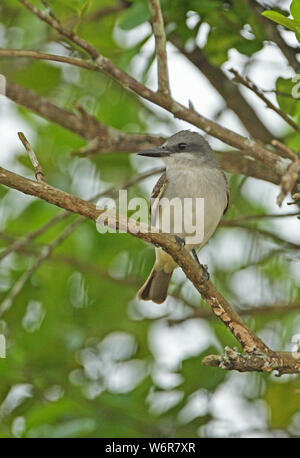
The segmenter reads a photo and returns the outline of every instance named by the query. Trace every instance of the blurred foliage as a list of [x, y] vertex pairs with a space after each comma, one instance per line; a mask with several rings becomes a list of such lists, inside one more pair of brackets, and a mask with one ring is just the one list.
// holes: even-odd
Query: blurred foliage
[[[240, 417], [245, 430], [276, 431], [298, 436], [300, 429], [300, 377], [284, 376], [280, 379], [266, 374], [234, 374], [200, 365], [202, 358], [208, 354], [221, 352], [225, 345], [236, 346], [236, 341], [223, 325], [215, 320], [193, 319], [169, 326], [168, 319], [181, 319], [193, 314], [193, 307], [206, 307], [186, 279], [176, 273], [167, 303], [160, 306], [139, 303], [135, 298], [136, 291], [149, 272], [154, 259], [153, 248], [128, 235], [99, 234], [94, 224], [88, 221], [79, 226], [36, 271], [0, 321], [0, 331], [7, 339], [7, 358], [0, 360], [0, 437], [189, 437], [240, 434], [238, 424]], [[300, 303], [299, 279], [293, 274], [290, 262], [300, 255], [298, 250], [281, 240], [276, 221], [262, 219], [246, 221], [243, 227], [218, 229], [206, 252], [210, 271], [217, 286], [235, 307]], [[149, 132], [159, 121], [161, 129], [173, 133], [177, 127], [175, 119], [161, 114], [102, 75], [54, 63], [21, 59], [0, 59], [0, 71], [8, 78], [72, 111], [77, 102], [102, 122], [127, 132]], [[147, 1], [87, 0], [48, 0], [49, 4], [64, 25], [78, 33], [125, 70], [135, 74], [137, 57], [143, 60], [142, 77], [147, 80], [154, 61], [154, 53], [143, 53], [151, 35]], [[264, 28], [255, 14], [241, 0], [162, 0], [168, 34], [175, 30], [186, 48], [194, 49], [202, 24], [210, 25], [203, 51], [211, 63], [218, 67], [227, 62], [229, 51], [234, 50], [249, 59], [264, 46], [266, 38]], [[23, 107], [15, 107], [15, 115], [35, 133], [33, 143], [50, 184], [86, 198], [112, 185], [118, 185], [137, 174], [141, 163], [124, 154], [101, 155], [88, 159], [74, 159], [67, 154], [85, 145], [82, 139], [56, 124], [43, 120]], [[30, 49], [83, 56], [82, 51], [74, 47], [29, 12], [16, 0], [2, 0], [0, 6], [0, 47]], [[50, 220], [60, 210], [43, 202], [0, 187], [1, 209], [0, 247], [4, 248], [13, 240], [31, 232]], [[300, 324], [298, 312], [284, 313], [257, 313], [246, 318], [248, 324], [275, 349], [287, 349]], [[250, 198], [258, 182], [229, 174], [231, 205], [225, 219], [237, 219], [247, 215], [264, 215], [268, 210], [259, 198]], [[26, 251], [10, 254], [0, 265], [0, 302], [4, 299], [16, 281], [33, 264], [34, 256]], [[279, 78], [277, 82], [278, 102], [281, 108], [293, 117], [299, 113], [298, 101], [278, 94], [291, 92], [290, 80]], [[27, 248], [38, 251], [55, 239], [75, 217], [71, 216], [52, 227]], [[33, 176], [30, 161], [20, 145], [14, 156], [14, 166], [28, 176]], [[129, 196], [149, 196], [143, 183], [131, 187]], [[289, 132], [285, 137], [290, 146], [299, 148], [299, 137]], [[115, 12], [101, 16], [98, 12], [116, 4], [125, 6]], [[296, 25], [298, 2], [294, 0], [291, 11]], [[282, 24], [276, 14], [269, 12], [268, 17]], [[273, 187], [265, 183], [266, 194]], [[32, 4], [44, 8], [39, 0]], [[237, 402], [241, 409], [234, 413]], [[283, 26], [291, 23], [286, 17]]]

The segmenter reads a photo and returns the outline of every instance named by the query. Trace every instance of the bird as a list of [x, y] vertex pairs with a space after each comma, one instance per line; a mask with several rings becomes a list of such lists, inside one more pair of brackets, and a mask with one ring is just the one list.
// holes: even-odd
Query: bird
[[[160, 229], [165, 223], [160, 204], [163, 198], [172, 199], [176, 197], [180, 199], [179, 203], [184, 202], [184, 198], [190, 198], [194, 199], [198, 197], [204, 199], [204, 210], [202, 215], [203, 239], [194, 244], [190, 234], [185, 230], [176, 233], [176, 219], [178, 215], [174, 209], [170, 217], [170, 233], [174, 235], [177, 241], [193, 255], [208, 279], [209, 277], [206, 266], [202, 266], [198, 260], [197, 253], [208, 241], [214, 233], [222, 217], [228, 209], [229, 201], [229, 191], [227, 179], [219, 164], [216, 156], [207, 141], [199, 133], [188, 130], [181, 130], [170, 137], [160, 146], [147, 149], [136, 153], [140, 156], [160, 158], [165, 162], [166, 169], [157, 182], [152, 191], [150, 208], [151, 224]], [[155, 262], [150, 274], [146, 281], [137, 293], [137, 298], [145, 301], [150, 300], [158, 304], [163, 303], [167, 297], [169, 285], [174, 269], [178, 266], [171, 256], [159, 247], [155, 247]], [[196, 209], [192, 207], [189, 217], [195, 223]]]

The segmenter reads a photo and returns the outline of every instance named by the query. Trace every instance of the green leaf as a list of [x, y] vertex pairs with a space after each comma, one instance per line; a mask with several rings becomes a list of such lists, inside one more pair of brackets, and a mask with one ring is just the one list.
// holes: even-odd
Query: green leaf
[[297, 24], [295, 20], [292, 20], [275, 11], [271, 11], [267, 10], [262, 13], [262, 15], [271, 20], [295, 32], [297, 31]]
[[293, 97], [293, 93], [295, 89], [297, 83], [293, 82], [291, 78], [285, 78], [279, 77], [276, 82], [277, 101], [281, 110], [286, 113], [294, 117], [300, 109], [300, 101]]
[[290, 11], [295, 20], [295, 21], [300, 23], [300, 0], [293, 0], [290, 6]]

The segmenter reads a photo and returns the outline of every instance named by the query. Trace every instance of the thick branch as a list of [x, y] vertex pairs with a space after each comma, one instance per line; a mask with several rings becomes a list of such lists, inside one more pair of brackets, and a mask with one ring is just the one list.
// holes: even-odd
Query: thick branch
[[[14, 189], [16, 189], [26, 194], [33, 195], [71, 212], [80, 214], [86, 218], [103, 223], [107, 220], [108, 214], [110, 223], [117, 227], [117, 228], [143, 240], [161, 247], [170, 254], [192, 282], [203, 298], [211, 307], [216, 316], [228, 327], [241, 344], [246, 353], [263, 354], [267, 357], [280, 362], [281, 365], [284, 369], [285, 373], [290, 372], [298, 373], [300, 370], [300, 365], [289, 353], [284, 357], [269, 349], [251, 330], [241, 319], [225, 299], [217, 290], [211, 281], [207, 281], [203, 285], [201, 281], [203, 272], [185, 249], [180, 247], [172, 235], [153, 232], [148, 232], [149, 227], [142, 224], [138, 224], [134, 221], [121, 216], [117, 217], [114, 211], [99, 210], [92, 204], [70, 194], [53, 187], [45, 183], [34, 182], [4, 169], [0, 167], [0, 183]], [[270, 370], [267, 365], [265, 370]]]
[[236, 370], [240, 372], [258, 371], [259, 372], [271, 372], [275, 369], [278, 373], [278, 376], [285, 374], [291, 374], [300, 371], [300, 353], [277, 352], [272, 356], [264, 354], [242, 354], [237, 351], [226, 346], [224, 356], [216, 355], [210, 355], [204, 358], [202, 362], [205, 366], [219, 367], [220, 368], [230, 370]]
[[99, 151], [103, 150], [108, 151], [119, 151], [130, 152], [144, 149], [161, 144], [164, 138], [145, 134], [127, 134], [104, 124], [91, 115], [84, 117], [67, 110], [59, 107], [52, 103], [46, 98], [39, 95], [35, 92], [24, 88], [8, 80], [6, 82], [6, 96], [17, 103], [26, 107], [43, 117], [60, 125], [87, 140], [99, 139]]

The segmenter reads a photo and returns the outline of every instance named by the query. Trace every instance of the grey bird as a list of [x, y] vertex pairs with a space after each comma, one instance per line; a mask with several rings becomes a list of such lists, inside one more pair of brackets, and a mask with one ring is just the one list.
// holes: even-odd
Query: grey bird
[[[196, 251], [202, 248], [208, 241], [215, 231], [223, 215], [227, 210], [229, 202], [229, 194], [227, 181], [224, 173], [220, 168], [217, 158], [207, 142], [200, 134], [187, 130], [183, 130], [170, 137], [163, 145], [142, 151], [136, 154], [143, 156], [158, 158], [162, 158], [166, 165], [166, 170], [156, 184], [152, 192], [150, 209], [151, 219], [151, 224], [161, 229], [164, 223], [160, 204], [162, 198], [172, 199], [177, 196], [182, 203], [185, 198], [204, 198], [203, 227], [203, 236], [202, 241], [195, 244], [189, 242], [191, 234], [184, 231], [176, 232], [175, 208], [170, 217], [170, 233], [174, 235], [180, 243], [184, 244], [186, 249], [192, 252], [198, 262]], [[173, 272], [177, 265], [171, 256], [159, 247], [155, 249], [156, 258], [153, 268], [147, 280], [137, 293], [137, 297], [142, 300], [151, 300], [156, 303], [163, 303], [167, 296], [169, 283]], [[191, 221], [195, 222], [195, 208], [192, 209]]]

